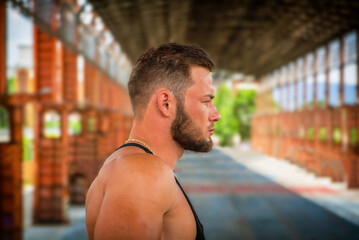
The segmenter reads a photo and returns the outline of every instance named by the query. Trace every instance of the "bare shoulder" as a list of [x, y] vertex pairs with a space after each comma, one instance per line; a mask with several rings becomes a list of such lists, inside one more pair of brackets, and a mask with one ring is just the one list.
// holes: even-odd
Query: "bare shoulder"
[[104, 178], [106, 183], [106, 188], [111, 187], [112, 181], [121, 181], [122, 184], [128, 184], [140, 182], [144, 180], [149, 182], [153, 184], [165, 184], [174, 177], [173, 173], [169, 166], [162, 160], [158, 157], [150, 154], [142, 153], [137, 153], [121, 156], [115, 156], [111, 159], [108, 159], [98, 174], [100, 179]]
[[115, 157], [105, 163], [98, 176], [98, 181], [103, 184], [104, 192], [106, 194], [124, 194], [128, 197], [139, 197], [140, 194], [144, 198], [150, 198], [156, 196], [161, 196], [159, 199], [164, 206], [166, 206], [164, 201], [168, 199], [170, 202], [171, 192], [175, 193], [175, 188], [172, 186], [175, 184], [174, 175], [169, 166], [165, 164], [165, 162], [156, 156], [144, 153], [137, 153], [123, 156]]
[[[88, 195], [88, 204], [101, 196], [98, 204], [91, 204], [95, 207], [88, 211], [98, 212], [94, 215], [93, 234], [95, 236], [126, 236], [130, 238], [130, 234], [142, 234], [146, 236], [149, 234], [158, 236], [161, 232], [163, 217], [172, 207], [176, 199], [175, 179], [172, 170], [161, 159], [153, 155], [140, 153], [125, 155], [114, 155], [107, 159], [90, 189]], [[126, 229], [137, 229], [142, 228], [143, 232], [126, 232]]]

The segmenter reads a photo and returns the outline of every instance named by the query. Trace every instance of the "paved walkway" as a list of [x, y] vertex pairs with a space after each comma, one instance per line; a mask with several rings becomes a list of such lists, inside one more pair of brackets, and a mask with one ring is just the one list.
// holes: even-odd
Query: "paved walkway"
[[[348, 191], [343, 184], [334, 184], [325, 178], [318, 178], [302, 169], [287, 162], [274, 159], [251, 151], [244, 147], [214, 149], [208, 154], [202, 154], [187, 152], [177, 164], [176, 173], [191, 199], [205, 228], [206, 237], [210, 240], [253, 239], [259, 240], [282, 239], [359, 239], [359, 190]], [[86, 231], [84, 223], [84, 208], [71, 208], [70, 215], [72, 222], [71, 226], [53, 227], [30, 227], [25, 231], [24, 240], [60, 239], [65, 240], [75, 239], [77, 240], [86, 239]]]
[[199, 215], [205, 227], [205, 232], [208, 239], [291, 239], [359, 239], [359, 195], [358, 191], [346, 191], [344, 187], [337, 184], [333, 184], [327, 179], [317, 179], [303, 170], [286, 162], [270, 158], [251, 151], [241, 151], [241, 149], [214, 149], [208, 157], [204, 154], [189, 153], [177, 164], [177, 173], [182, 183], [187, 190]]

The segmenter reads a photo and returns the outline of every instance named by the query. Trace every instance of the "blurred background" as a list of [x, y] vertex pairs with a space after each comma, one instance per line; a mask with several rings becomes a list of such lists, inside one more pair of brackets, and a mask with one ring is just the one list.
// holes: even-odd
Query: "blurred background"
[[[201, 46], [212, 56], [217, 66], [212, 75], [216, 92], [215, 103], [223, 119], [216, 124], [214, 140], [216, 148], [208, 156], [207, 161], [197, 160], [207, 157], [186, 152], [177, 170], [205, 222], [218, 231], [208, 232], [210, 239], [332, 239], [359, 239], [359, 119], [358, 54], [359, 2], [355, 0], [320, 0], [316, 1], [272, 0], [231, 0], [219, 1], [189, 0], [177, 1], [149, 0], [0, 0], [0, 167], [1, 239], [86, 239], [84, 204], [87, 190], [107, 156], [127, 139], [132, 122], [132, 111], [127, 89], [127, 83], [134, 61], [146, 49], [166, 42], [189, 43]], [[300, 235], [311, 231], [311, 224], [295, 229], [298, 225], [291, 216], [304, 211], [275, 213], [269, 222], [279, 222], [275, 227], [264, 222], [262, 212], [249, 212], [238, 220], [238, 215], [224, 215], [232, 220], [225, 229], [213, 220], [219, 213], [202, 209], [199, 203], [220, 196], [216, 201], [225, 202], [225, 196], [236, 197], [250, 196], [252, 200], [234, 208], [242, 213], [244, 207], [257, 208], [253, 201], [283, 194], [282, 185], [296, 198], [302, 196], [315, 202], [334, 214], [329, 216], [315, 210], [315, 222], [337, 219], [324, 224], [325, 229], [312, 235]], [[342, 232], [329, 232], [338, 221], [346, 226]], [[308, 181], [302, 179], [311, 179], [310, 185], [297, 185]], [[300, 204], [285, 202], [294, 208]], [[288, 216], [286, 220], [277, 216]], [[284, 224], [288, 230], [280, 229]], [[201, 186], [196, 176], [202, 180]]]

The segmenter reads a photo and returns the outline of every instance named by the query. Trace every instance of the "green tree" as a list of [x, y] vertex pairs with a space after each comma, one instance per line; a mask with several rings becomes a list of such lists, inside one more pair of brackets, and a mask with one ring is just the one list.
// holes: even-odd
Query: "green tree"
[[235, 103], [233, 95], [231, 90], [224, 84], [218, 88], [216, 95], [216, 99], [215, 97], [214, 102], [221, 116], [221, 120], [216, 123], [216, 135], [219, 137], [221, 146], [231, 145], [232, 136], [239, 132], [238, 131], [238, 122], [233, 112], [234, 108], [234, 103]]
[[7, 79], [7, 91], [10, 95], [11, 94], [15, 93], [16, 89], [16, 82], [15, 77], [11, 77]]
[[9, 126], [9, 118], [8, 113], [6, 109], [4, 107], [0, 106], [0, 129], [7, 129]]
[[251, 117], [255, 110], [255, 100], [256, 94], [255, 90], [246, 89], [244, 90], [239, 90], [236, 95], [236, 97], [234, 103], [234, 114], [238, 122], [238, 132], [241, 137], [241, 140], [245, 140], [250, 139], [250, 125]]

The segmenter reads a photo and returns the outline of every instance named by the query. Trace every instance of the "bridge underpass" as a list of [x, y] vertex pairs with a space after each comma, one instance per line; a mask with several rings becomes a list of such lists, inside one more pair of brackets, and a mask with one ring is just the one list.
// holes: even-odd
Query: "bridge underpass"
[[[359, 187], [359, 165], [358, 142], [359, 137], [358, 80], [358, 21], [356, 16], [359, 6], [356, 1], [255, 1], [230, 1], [222, 3], [197, 1], [153, 1], [146, 3], [139, 1], [21, 1], [11, 0], [0, 3], [0, 83], [1, 141], [0, 145], [1, 181], [1, 238], [20, 239], [25, 229], [22, 195], [24, 173], [29, 174], [34, 186], [34, 208], [30, 210], [35, 224], [67, 224], [70, 220], [68, 211], [69, 203], [83, 203], [86, 190], [106, 156], [127, 137], [132, 118], [126, 85], [133, 61], [145, 49], [163, 42], [172, 41], [197, 44], [206, 49], [217, 62], [217, 70], [213, 75], [217, 85], [228, 78], [240, 84], [250, 80], [258, 85], [256, 104], [256, 114], [252, 116], [252, 128], [251, 147], [257, 152], [289, 161], [312, 173], [318, 177], [341, 183], [344, 188], [355, 189]], [[28, 58], [27, 51], [31, 52], [32, 65], [23, 64], [11, 65], [11, 32], [20, 25], [11, 25], [11, 10], [30, 21], [33, 33], [30, 46], [21, 47], [24, 53], [19, 60]], [[30, 149], [23, 141], [29, 129], [32, 133], [33, 161], [24, 161], [24, 154]], [[346, 226], [347, 232], [332, 235], [345, 240], [348, 233], [357, 233], [345, 220], [338, 220]], [[195, 198], [199, 190], [191, 181], [186, 186]], [[243, 232], [233, 233], [232, 237], [256, 237]], [[231, 190], [241, 197], [241, 187], [236, 185]], [[212, 182], [213, 186], [205, 187], [212, 191], [223, 191]], [[282, 194], [277, 187], [270, 187], [269, 190]], [[224, 185], [224, 174], [217, 184]], [[344, 202], [357, 209], [355, 202]], [[327, 232], [316, 236], [325, 239]], [[292, 236], [282, 232], [282, 238]], [[321, 216], [329, 216], [321, 210]], [[257, 235], [261, 239], [265, 239], [265, 235]], [[354, 195], [356, 190], [348, 190]], [[282, 222], [275, 217], [273, 221]]]

